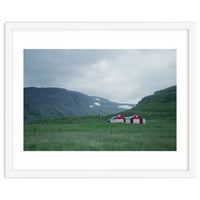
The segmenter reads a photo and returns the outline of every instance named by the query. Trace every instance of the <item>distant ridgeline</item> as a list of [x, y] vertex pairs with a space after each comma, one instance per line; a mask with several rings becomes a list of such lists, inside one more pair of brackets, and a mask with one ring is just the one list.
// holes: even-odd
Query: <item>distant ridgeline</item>
[[[144, 97], [135, 107], [126, 111], [122, 112], [118, 113], [123, 116], [127, 116], [138, 115], [144, 118], [148, 121], [150, 119], [170, 120], [176, 120], [176, 86], [173, 86], [166, 89], [161, 90], [156, 92], [152, 95]], [[107, 117], [111, 117], [111, 115]]]
[[70, 117], [74, 116], [99, 115], [103, 116], [120, 112], [128, 109], [135, 106], [135, 104], [126, 104], [126, 105], [109, 101], [109, 100], [100, 97], [90, 96], [86, 95], [82, 93], [59, 88], [42, 88], [31, 87], [27, 88], [24, 88], [24, 121], [27, 122], [43, 119], [52, 118]]

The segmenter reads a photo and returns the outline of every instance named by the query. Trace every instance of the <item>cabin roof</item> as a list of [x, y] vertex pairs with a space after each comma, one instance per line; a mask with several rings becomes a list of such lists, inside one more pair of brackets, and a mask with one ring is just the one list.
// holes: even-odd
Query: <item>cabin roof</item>
[[114, 119], [126, 119], [120, 115], [118, 115], [113, 117], [109, 120]]
[[[144, 119], [138, 115], [133, 115], [133, 116], [123, 117], [121, 115], [118, 115], [111, 118], [110, 118], [111, 121], [112, 119], [127, 119], [128, 120], [128, 119], [132, 119], [132, 118], [140, 118], [140, 119]], [[119, 117], [120, 116], [120, 117]]]

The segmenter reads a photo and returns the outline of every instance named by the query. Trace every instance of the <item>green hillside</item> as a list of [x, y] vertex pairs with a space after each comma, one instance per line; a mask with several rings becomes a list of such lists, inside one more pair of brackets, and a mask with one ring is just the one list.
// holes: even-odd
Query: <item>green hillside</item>
[[[118, 113], [124, 116], [129, 116], [136, 115], [136, 114], [148, 120], [156, 119], [163, 120], [176, 121], [176, 86], [173, 86], [166, 89], [158, 91], [151, 95], [143, 98], [137, 105], [137, 106], [129, 110], [122, 112]], [[110, 115], [109, 114], [108, 118], [112, 116]]]

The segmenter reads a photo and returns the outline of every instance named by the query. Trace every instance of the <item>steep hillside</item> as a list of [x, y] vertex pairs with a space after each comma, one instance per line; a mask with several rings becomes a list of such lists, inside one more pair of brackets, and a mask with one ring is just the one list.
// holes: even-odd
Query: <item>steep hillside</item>
[[[100, 111], [101, 115], [107, 115], [115, 113], [126, 110], [125, 108], [118, 107], [124, 105], [122, 104], [115, 103], [103, 98], [99, 97], [90, 96], [77, 92], [59, 88], [39, 88], [31, 87], [29, 88], [24, 88], [24, 118], [25, 122], [43, 119], [48, 118], [52, 118], [69, 117], [73, 116], [94, 115], [98, 115]], [[129, 104], [132, 108], [134, 105]]]
[[[153, 94], [149, 96], [144, 97], [135, 107], [129, 110], [122, 112], [118, 113], [124, 116], [126, 116], [139, 115], [144, 118], [149, 119], [172, 120], [176, 120], [176, 86], [173, 86], [168, 88], [158, 91]], [[111, 117], [111, 115], [107, 117]]]

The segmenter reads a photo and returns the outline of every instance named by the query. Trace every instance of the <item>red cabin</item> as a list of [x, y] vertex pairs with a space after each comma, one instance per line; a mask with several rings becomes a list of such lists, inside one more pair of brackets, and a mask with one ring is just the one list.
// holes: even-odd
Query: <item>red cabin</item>
[[110, 119], [110, 122], [113, 123], [125, 123], [125, 118], [120, 115], [119, 115], [115, 117]]
[[130, 119], [130, 123], [135, 124], [143, 124], [143, 118], [142, 118], [137, 115], [136, 115], [131, 118]]

